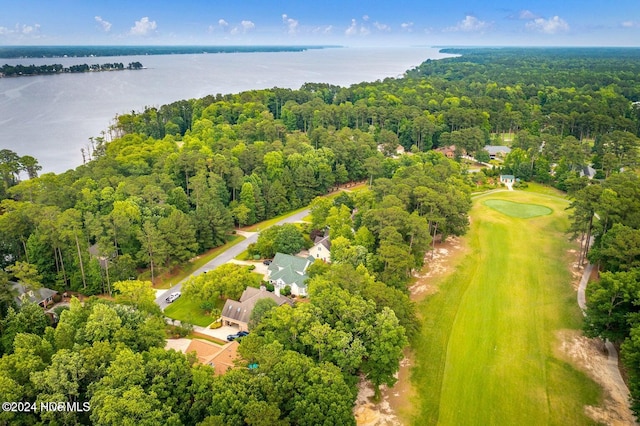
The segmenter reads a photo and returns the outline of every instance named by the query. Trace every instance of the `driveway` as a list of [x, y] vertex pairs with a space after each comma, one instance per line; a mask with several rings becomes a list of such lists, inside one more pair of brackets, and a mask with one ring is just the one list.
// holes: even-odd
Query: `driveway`
[[[242, 234], [246, 239], [225, 251], [192, 273], [192, 276], [196, 276], [216, 268], [221, 265], [230, 261], [248, 248], [249, 244], [257, 242], [258, 232], [251, 233], [242, 231]], [[164, 299], [173, 292], [181, 291], [181, 286], [189, 277], [187, 278], [165, 291], [161, 293], [156, 294], [156, 304], [164, 311], [168, 304]], [[306, 209], [293, 215], [279, 221], [274, 225], [282, 225], [286, 223], [292, 223], [299, 222], [310, 213], [310, 209]]]

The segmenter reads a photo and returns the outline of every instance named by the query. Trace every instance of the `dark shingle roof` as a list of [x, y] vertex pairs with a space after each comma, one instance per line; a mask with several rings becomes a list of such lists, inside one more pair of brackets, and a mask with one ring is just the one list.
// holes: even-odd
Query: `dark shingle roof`
[[31, 290], [25, 286], [19, 283], [12, 282], [11, 285], [16, 294], [15, 300], [18, 306], [19, 306], [26, 301], [33, 303], [38, 304], [44, 301], [58, 293], [57, 291], [43, 287], [35, 290]]
[[278, 306], [287, 303], [292, 304], [291, 300], [285, 297], [277, 295], [268, 291], [251, 287], [247, 287], [241, 296], [239, 301], [228, 299], [225, 303], [221, 315], [239, 322], [248, 323], [253, 309], [257, 301], [262, 299], [269, 298], [275, 301]]

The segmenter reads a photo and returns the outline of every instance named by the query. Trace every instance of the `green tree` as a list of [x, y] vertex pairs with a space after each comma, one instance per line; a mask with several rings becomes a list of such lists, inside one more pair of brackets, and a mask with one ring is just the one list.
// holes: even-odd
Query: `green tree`
[[637, 270], [625, 272], [602, 272], [600, 281], [590, 283], [587, 289], [587, 308], [584, 326], [586, 334], [591, 337], [598, 336], [617, 342], [621, 342], [629, 335], [630, 327], [629, 323], [634, 313], [638, 312], [636, 302], [640, 289]]
[[115, 298], [116, 302], [131, 305], [142, 311], [153, 313], [160, 313], [159, 308], [155, 303], [156, 294], [151, 282], [150, 281], [128, 280], [114, 282], [113, 286], [117, 293]]
[[257, 301], [255, 304], [250, 316], [249, 325], [250, 330], [254, 329], [261, 321], [263, 317], [269, 313], [272, 309], [278, 306], [274, 300], [270, 298], [265, 298]]

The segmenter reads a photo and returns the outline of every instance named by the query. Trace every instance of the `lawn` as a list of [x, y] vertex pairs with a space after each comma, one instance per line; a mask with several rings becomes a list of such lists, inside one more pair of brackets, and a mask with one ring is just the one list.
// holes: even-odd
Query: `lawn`
[[[570, 284], [571, 276], [567, 268], [570, 244], [563, 232], [568, 225], [565, 200], [545, 194], [516, 191], [491, 193], [475, 197], [471, 217], [472, 226], [466, 238], [470, 254], [463, 257], [453, 273], [437, 282], [438, 292], [419, 303], [418, 308], [423, 324], [422, 332], [414, 343], [416, 362], [411, 374], [417, 397], [413, 403], [417, 410], [411, 424], [474, 425], [594, 424], [584, 413], [584, 405], [600, 403], [601, 389], [583, 374], [557, 356], [559, 344], [557, 334], [559, 330], [580, 329], [582, 318]], [[507, 214], [485, 205], [487, 200], [503, 201], [502, 205], [508, 205]], [[545, 207], [546, 214], [526, 219], [515, 217], [531, 210], [542, 212], [538, 207]]]
[[[181, 297], [167, 306], [164, 311], [165, 315], [171, 318], [179, 320], [182, 322], [187, 322], [194, 325], [205, 327], [212, 323], [214, 319], [209, 315], [205, 315], [200, 307], [200, 303], [188, 300], [186, 297]], [[222, 309], [223, 303], [221, 302], [217, 308]]]

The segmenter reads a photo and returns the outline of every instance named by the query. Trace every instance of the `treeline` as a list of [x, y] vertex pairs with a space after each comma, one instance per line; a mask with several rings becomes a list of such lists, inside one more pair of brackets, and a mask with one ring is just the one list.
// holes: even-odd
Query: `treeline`
[[[640, 251], [640, 180], [634, 170], [613, 174], [601, 183], [594, 183], [576, 192], [574, 196], [572, 231], [583, 238], [583, 253], [600, 270], [599, 279], [589, 283], [586, 292], [587, 307], [585, 321], [585, 331], [588, 336], [608, 339], [621, 349], [621, 359], [628, 377], [628, 384], [631, 392], [632, 408], [637, 417], [640, 413]], [[587, 242], [593, 239], [593, 246], [589, 248]]]
[[[68, 73], [97, 72], [95, 71], [112, 71], [125, 70], [124, 63], [106, 63], [101, 65], [97, 64], [90, 65], [86, 64], [73, 65], [68, 67], [64, 67], [60, 64], [42, 65], [11, 65], [5, 64], [0, 69], [0, 77], [29, 76]], [[131, 70], [143, 69], [143, 65], [139, 62], [133, 62], [128, 64], [126, 69]]]

